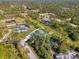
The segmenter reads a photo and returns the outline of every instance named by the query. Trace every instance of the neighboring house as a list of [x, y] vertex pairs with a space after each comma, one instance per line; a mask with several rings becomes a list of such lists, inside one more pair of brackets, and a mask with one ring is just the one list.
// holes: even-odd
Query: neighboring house
[[39, 18], [43, 18], [46, 17], [51, 18], [55, 18], [57, 16], [53, 13], [40, 13], [39, 16]]
[[40, 15], [39, 13], [39, 18], [44, 18], [45, 17], [50, 18], [50, 15], [47, 13], [41, 13]]
[[15, 13], [17, 14], [12, 13], [10, 14], [6, 14], [5, 13], [4, 18], [9, 19], [10, 19], [17, 16], [19, 14]]
[[56, 18], [55, 20], [58, 22], [64, 22], [60, 19]]
[[5, 26], [3, 27], [8, 26], [16, 26], [16, 21], [13, 17], [12, 19], [5, 19], [0, 21], [0, 27]]
[[31, 10], [31, 12], [39, 12], [39, 9], [35, 9], [37, 10]]
[[75, 59], [76, 53], [73, 51], [67, 51], [64, 56], [65, 56], [65, 59]]
[[58, 16], [53, 13], [48, 13], [49, 16], [50, 14], [50, 18], [57, 18], [55, 17]]
[[17, 25], [17, 28], [14, 29], [13, 32], [18, 32], [27, 31], [28, 30], [28, 26], [24, 25]]
[[69, 18], [65, 20], [70, 21], [71, 21], [71, 18]]
[[77, 54], [73, 51], [66, 51], [68, 52], [56, 55], [56, 59], [79, 59], [76, 55]]
[[48, 22], [50, 22], [50, 19], [48, 18], [43, 18], [43, 21]]
[[57, 55], [56, 54], [56, 59], [64, 59], [64, 55], [62, 53]]
[[51, 21], [49, 18], [43, 18], [43, 20], [41, 22], [47, 25], [49, 25]]
[[21, 16], [25, 16], [29, 15], [25, 12], [26, 13], [20, 13]]
[[71, 26], [75, 28], [79, 27], [78, 26], [72, 23], [70, 23]]
[[13, 18], [11, 19], [5, 19], [5, 22], [8, 23], [16, 22], [17, 21]]
[[10, 42], [12, 40], [10, 38], [7, 38], [3, 39], [3, 42]]

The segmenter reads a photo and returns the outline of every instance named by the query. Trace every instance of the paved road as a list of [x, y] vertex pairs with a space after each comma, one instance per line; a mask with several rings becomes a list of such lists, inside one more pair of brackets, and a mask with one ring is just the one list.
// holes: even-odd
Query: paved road
[[29, 50], [28, 55], [30, 59], [37, 59], [33, 52], [27, 43], [25, 46], [26, 47], [24, 48]]
[[38, 59], [36, 57], [29, 46], [29, 45], [25, 42], [30, 39], [32, 33], [33, 33], [38, 30], [40, 29], [37, 29], [35, 30], [30, 33], [29, 32], [29, 36], [28, 34], [24, 40], [20, 40], [22, 41], [20, 42], [22, 46], [25, 46], [23, 47], [27, 50], [28, 48], [29, 53], [27, 53], [30, 59]]

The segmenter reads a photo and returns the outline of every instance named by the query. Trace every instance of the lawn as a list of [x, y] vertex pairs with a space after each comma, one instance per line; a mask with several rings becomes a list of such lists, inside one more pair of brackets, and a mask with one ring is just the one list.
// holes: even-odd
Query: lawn
[[12, 32], [8, 37], [17, 39], [18, 40], [23, 40], [28, 34], [34, 30], [36, 29], [31, 25], [30, 25], [29, 29], [27, 31], [16, 33], [17, 32]]
[[5, 24], [5, 21], [4, 20], [0, 20], [0, 24]]
[[26, 51], [27, 50], [24, 50], [23, 46], [22, 48], [20, 44], [19, 47], [16, 49], [14, 45], [15, 44], [9, 43], [0, 43], [0, 59], [29, 59], [27, 54]]

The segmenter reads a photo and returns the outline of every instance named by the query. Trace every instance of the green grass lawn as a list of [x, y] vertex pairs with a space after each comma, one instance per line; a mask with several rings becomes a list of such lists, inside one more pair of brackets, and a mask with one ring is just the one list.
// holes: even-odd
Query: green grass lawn
[[18, 39], [16, 40], [21, 40], [25, 39], [26, 36], [31, 32], [35, 30], [36, 29], [32, 27], [28, 27], [30, 28], [26, 31], [17, 33], [13, 32], [7, 37]]
[[[26, 51], [26, 49], [25, 51], [23, 47], [19, 47], [19, 50], [18, 48], [16, 49], [14, 45], [11, 43], [1, 43], [0, 46], [0, 59], [29, 59], [27, 54]], [[19, 46], [20, 46], [20, 45], [19, 44]]]
[[4, 58], [3, 57], [3, 47], [4, 46], [0, 45], [0, 59]]
[[4, 20], [0, 20], [0, 24], [5, 24], [5, 21]]

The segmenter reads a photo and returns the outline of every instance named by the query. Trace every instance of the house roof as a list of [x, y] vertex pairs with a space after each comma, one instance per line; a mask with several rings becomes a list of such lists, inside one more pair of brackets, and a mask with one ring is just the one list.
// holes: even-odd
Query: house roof
[[68, 51], [65, 53], [56, 55], [56, 59], [61, 59], [59, 58], [63, 59], [65, 58], [68, 59], [74, 59], [78, 58], [79, 59], [76, 55], [77, 54], [73, 51]]
[[49, 22], [51, 20], [48, 18], [43, 18], [44, 21]]
[[32, 33], [36, 35], [40, 35], [44, 36], [48, 35], [48, 32], [47, 31], [43, 29], [40, 29], [38, 30], [34, 33]]
[[24, 25], [18, 25], [17, 28], [14, 29], [14, 32], [26, 31], [28, 28], [28, 26]]
[[6, 38], [2, 41], [7, 42], [8, 42], [12, 39], [9, 38]]

